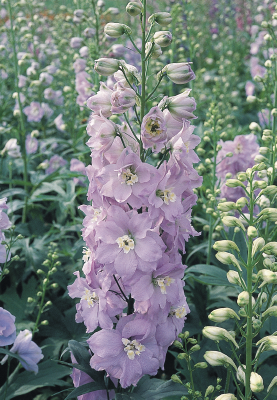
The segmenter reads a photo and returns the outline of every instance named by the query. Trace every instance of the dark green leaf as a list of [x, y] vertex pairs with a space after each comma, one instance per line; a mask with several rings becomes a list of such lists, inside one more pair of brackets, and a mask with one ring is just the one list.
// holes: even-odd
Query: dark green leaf
[[102, 384], [94, 382], [90, 382], [74, 389], [65, 399], [65, 400], [75, 398], [80, 395], [88, 393], [99, 390], [106, 390], [104, 382], [103, 384]]

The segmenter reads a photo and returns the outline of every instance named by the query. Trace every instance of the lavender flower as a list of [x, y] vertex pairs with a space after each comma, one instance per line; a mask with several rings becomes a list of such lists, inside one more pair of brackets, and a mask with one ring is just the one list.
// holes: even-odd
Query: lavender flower
[[[19, 355], [21, 359], [21, 363], [24, 368], [28, 371], [32, 371], [36, 373], [38, 372], [38, 368], [37, 363], [44, 357], [41, 350], [37, 344], [32, 341], [32, 333], [27, 329], [20, 332], [16, 338], [12, 347], [10, 351]], [[7, 356], [1, 361], [3, 362]]]
[[48, 167], [45, 172], [48, 175], [54, 172], [58, 169], [65, 165], [66, 165], [67, 161], [65, 160], [61, 157], [57, 155], [55, 155], [50, 158]]
[[164, 146], [167, 140], [167, 130], [163, 114], [160, 109], [156, 106], [151, 109], [148, 114], [144, 116], [141, 127], [141, 136], [144, 149], [152, 148], [152, 152], [159, 152]]
[[28, 155], [36, 152], [38, 148], [38, 140], [30, 134], [29, 133], [26, 137], [25, 145], [26, 147], [26, 152]]
[[27, 121], [30, 122], [40, 122], [44, 114], [44, 111], [39, 102], [32, 102], [31, 101], [30, 106], [25, 107], [23, 110], [24, 113], [27, 117]]
[[15, 321], [15, 317], [8, 311], [0, 307], [0, 346], [5, 346], [13, 344], [15, 340], [16, 336], [16, 328], [14, 323]]

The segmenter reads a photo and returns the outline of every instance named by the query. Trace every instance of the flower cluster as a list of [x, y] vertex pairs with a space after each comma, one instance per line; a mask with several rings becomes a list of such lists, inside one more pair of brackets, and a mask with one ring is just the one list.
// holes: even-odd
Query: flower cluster
[[[184, 321], [189, 310], [183, 290], [183, 278], [185, 267], [182, 263], [180, 251], [185, 252], [185, 241], [198, 234], [191, 225], [191, 207], [197, 201], [193, 189], [201, 184], [201, 179], [193, 168], [193, 163], [199, 161], [194, 149], [201, 139], [192, 134], [194, 129], [188, 120], [194, 118], [195, 102], [189, 95], [189, 89], [177, 96], [163, 99], [159, 106], [152, 107], [142, 120], [140, 129], [124, 124], [116, 124], [108, 118], [113, 114], [126, 113], [135, 103], [136, 92], [134, 86], [130, 87], [122, 72], [120, 65], [130, 74], [130, 67], [116, 60], [99, 59], [95, 68], [103, 73], [103, 68], [113, 72], [116, 83], [112, 89], [101, 83], [100, 91], [88, 99], [87, 104], [93, 111], [88, 123], [87, 132], [90, 137], [87, 143], [91, 150], [92, 164], [85, 169], [89, 180], [88, 199], [93, 205], [83, 205], [79, 207], [85, 214], [83, 236], [87, 246], [84, 251], [84, 279], [76, 272], [76, 281], [68, 287], [71, 298], [80, 298], [77, 308], [76, 321], [85, 323], [88, 334], [99, 328], [87, 341], [93, 353], [90, 366], [97, 370], [106, 370], [110, 377], [119, 379], [122, 387], [134, 386], [144, 374], [155, 375], [159, 367], [163, 368], [167, 350], [182, 330]], [[146, 155], [151, 156], [162, 151], [161, 159], [156, 168], [145, 161]], [[190, 67], [186, 65], [183, 70], [186, 76]], [[138, 76], [138, 72], [134, 66], [131, 71]], [[190, 74], [187, 81], [194, 77]]]

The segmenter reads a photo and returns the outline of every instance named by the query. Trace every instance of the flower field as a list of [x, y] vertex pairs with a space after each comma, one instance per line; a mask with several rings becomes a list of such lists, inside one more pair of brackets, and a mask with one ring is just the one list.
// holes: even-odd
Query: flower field
[[143, 0], [117, 2], [98, 0], [46, 1], [2, 0], [0, 6], [0, 400], [39, 400], [273, 400], [277, 398], [277, 156], [277, 2], [270, 0]]

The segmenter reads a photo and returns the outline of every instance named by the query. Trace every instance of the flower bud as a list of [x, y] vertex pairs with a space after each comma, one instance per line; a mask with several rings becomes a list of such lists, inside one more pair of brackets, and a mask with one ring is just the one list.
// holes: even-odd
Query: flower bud
[[233, 210], [234, 210], [238, 207], [236, 207], [236, 203], [230, 201], [226, 202], [228, 201], [224, 202], [222, 202], [218, 204], [218, 207], [217, 207], [219, 211], [226, 212]]
[[266, 311], [262, 313], [262, 317], [274, 316], [277, 317], [277, 306], [273, 306], [269, 307]]
[[148, 42], [147, 41], [145, 49], [146, 53], [147, 56], [150, 50], [151, 52], [150, 58], [155, 59], [156, 59], [162, 55], [162, 51], [161, 46], [153, 42]]
[[260, 329], [262, 325], [262, 323], [259, 319], [253, 318], [252, 319], [252, 323], [254, 330]]
[[215, 341], [225, 340], [226, 341], [231, 341], [237, 348], [239, 347], [236, 342], [235, 340], [229, 332], [225, 329], [219, 327], [207, 326], [202, 330], [203, 335], [208, 338]]
[[231, 264], [238, 268], [240, 271], [241, 269], [240, 265], [238, 261], [234, 255], [227, 252], [218, 252], [215, 256], [220, 262], [226, 265], [230, 265]]
[[158, 12], [153, 14], [148, 18], [148, 22], [152, 24], [155, 22], [162, 26], [166, 26], [170, 24], [172, 22], [172, 18], [170, 13], [166, 12]]
[[238, 199], [236, 203], [236, 207], [241, 209], [245, 207], [247, 204], [248, 206], [248, 201], [246, 197], [242, 197]]
[[254, 392], [261, 392], [264, 388], [263, 381], [262, 377], [258, 374], [254, 372], [251, 372], [250, 379], [250, 387], [253, 393]]
[[162, 47], [166, 47], [170, 45], [172, 41], [172, 36], [171, 32], [167, 31], [159, 31], [155, 33], [153, 37], [154, 42]]
[[242, 286], [241, 280], [237, 271], [231, 270], [229, 270], [227, 274], [227, 278], [230, 283], [235, 284], [239, 286]]
[[194, 368], [198, 368], [203, 369], [207, 368], [208, 366], [206, 362], [199, 362], [200, 363], [196, 363], [194, 366]]
[[230, 216], [226, 216], [222, 218], [222, 223], [227, 226], [230, 227], [238, 227], [245, 231], [245, 227], [243, 225], [242, 220], [241, 222], [238, 218]]
[[126, 33], [129, 34], [131, 34], [131, 28], [124, 24], [116, 23], [109, 23], [105, 25], [104, 30], [105, 34], [106, 34], [111, 37], [116, 38], [120, 37], [121, 36]]
[[223, 366], [221, 365], [228, 367], [229, 365], [233, 366], [233, 368], [237, 370], [237, 368], [235, 364], [232, 359], [223, 353], [216, 351], [206, 351], [206, 352], [204, 355], [205, 360], [211, 365], [214, 366]]
[[173, 382], [182, 384], [182, 382], [180, 378], [175, 374], [174, 373], [171, 377], [171, 379]]
[[267, 186], [267, 182], [263, 181], [255, 181], [257, 180], [253, 181], [253, 190], [258, 189], [265, 189]]
[[259, 288], [263, 286], [267, 283], [272, 283], [276, 284], [277, 282], [277, 273], [269, 270], [267, 269], [263, 269], [259, 271], [258, 274], [257, 274], [259, 278], [263, 280], [263, 284], [259, 286]]
[[265, 243], [264, 239], [262, 238], [258, 238], [253, 241], [252, 252], [252, 257], [254, 256], [256, 252], [261, 250], [264, 247]]
[[244, 291], [239, 294], [237, 299], [237, 303], [240, 307], [244, 307], [244, 306], [248, 305], [250, 297], [248, 292], [246, 291]]
[[237, 175], [237, 179], [241, 181], [242, 182], [246, 181], [247, 180], [247, 176], [246, 173], [242, 172], [239, 172]]
[[212, 311], [208, 316], [208, 318], [214, 322], [223, 322], [229, 319], [230, 318], [237, 318], [238, 320], [240, 319], [236, 312], [230, 308], [220, 308]]
[[262, 217], [263, 220], [267, 219], [267, 220], [275, 222], [276, 220], [277, 222], [277, 209], [275, 208], [271, 208], [267, 207], [269, 208], [264, 208], [258, 215], [258, 217]]
[[194, 79], [195, 79], [195, 75], [191, 68], [189, 63], [174, 63], [166, 65], [161, 71], [164, 75], [165, 73], [169, 79], [173, 82], [177, 84], [184, 84]]
[[222, 240], [214, 243], [213, 248], [217, 251], [219, 252], [224, 251], [237, 250], [235, 251], [240, 252], [239, 248], [238, 247], [235, 242], [234, 242], [230, 240]]
[[277, 186], [273, 185], [270, 185], [268, 186], [264, 189], [261, 191], [261, 194], [266, 196], [275, 195], [277, 192]]
[[239, 314], [241, 317], [245, 317], [246, 318], [247, 316], [246, 312], [244, 308], [240, 308], [239, 313]]
[[181, 343], [177, 340], [176, 339], [173, 343], [174, 346], [178, 348], [183, 349], [183, 347], [182, 343]]
[[257, 155], [256, 155], [254, 159], [255, 163], [260, 163], [267, 160], [265, 157], [259, 154]]
[[229, 393], [225, 393], [227, 394], [223, 394], [215, 398], [215, 400], [237, 400], [237, 396], [236, 398], [233, 394]]
[[247, 235], [251, 238], [253, 238], [257, 236], [258, 234], [258, 232], [256, 228], [252, 226], [249, 226], [247, 230]]
[[120, 63], [118, 60], [110, 58], [101, 58], [95, 61], [94, 70], [100, 75], [107, 76], [111, 75], [118, 71], [120, 64]]
[[261, 250], [262, 251], [266, 254], [268, 255], [272, 255], [277, 256], [277, 242], [270, 242], [266, 244]]
[[267, 392], [269, 392], [272, 388], [274, 386], [277, 384], [277, 376], [275, 376], [272, 380], [268, 387]]
[[205, 392], [205, 396], [203, 397], [206, 397], [212, 393], [214, 392], [214, 387], [215, 386], [212, 385], [208, 386]]
[[132, 1], [128, 3], [126, 7], [126, 11], [129, 15], [134, 16], [136, 16], [142, 13], [143, 9], [143, 5], [139, 2]]
[[234, 188], [235, 187], [241, 187], [245, 188], [245, 186], [240, 180], [236, 179], [227, 179], [226, 184], [225, 182], [226, 186]]
[[191, 352], [199, 351], [200, 350], [200, 346], [197, 344], [195, 345], [190, 348], [190, 352], [193, 353]]
[[[239, 366], [237, 371], [236, 376], [239, 382], [243, 383], [245, 386], [245, 374], [244, 370], [246, 369], [246, 366], [244, 365], [241, 366]], [[245, 368], [243, 370], [242, 366]]]

